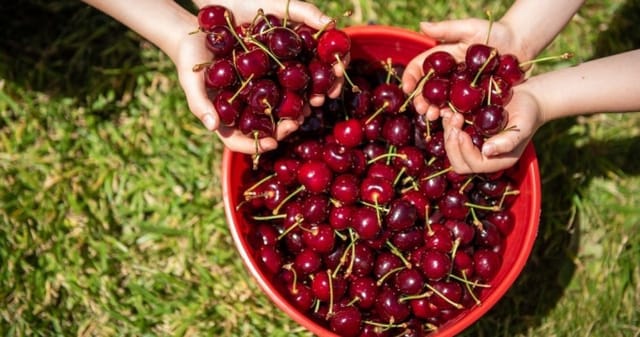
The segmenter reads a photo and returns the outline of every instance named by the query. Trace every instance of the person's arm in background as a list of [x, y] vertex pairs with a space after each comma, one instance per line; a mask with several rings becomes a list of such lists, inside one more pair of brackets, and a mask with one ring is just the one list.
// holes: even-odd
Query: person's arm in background
[[[427, 56], [437, 50], [443, 50], [449, 52], [459, 61], [463, 59], [468, 46], [475, 43], [487, 43], [497, 49], [499, 53], [504, 54], [510, 53], [516, 56], [521, 62], [531, 60], [547, 47], [571, 19], [583, 4], [585, 0], [517, 0], [498, 21], [492, 23], [488, 20], [475, 18], [443, 21], [439, 22], [424, 22], [420, 24], [421, 33], [440, 41], [439, 45], [415, 57], [408, 65], [402, 79], [404, 92], [409, 93], [415, 89], [419, 81], [424, 75], [422, 71], [422, 63]], [[416, 110], [420, 113], [427, 113], [427, 119], [436, 120], [440, 115], [440, 110], [432, 106], [420, 95], [416, 95], [414, 102]]]
[[452, 166], [457, 173], [494, 172], [510, 167], [519, 159], [527, 144], [539, 127], [551, 121], [572, 116], [604, 112], [640, 112], [640, 88], [637, 83], [640, 73], [640, 49], [582, 63], [575, 66], [533, 76], [523, 83], [514, 87], [514, 96], [506, 108], [509, 112], [509, 122], [506, 129], [514, 128], [496, 135], [485, 142], [481, 151], [474, 146], [469, 135], [462, 131], [464, 119], [460, 113], [446, 112], [443, 117], [443, 124], [445, 128], [445, 147]]
[[[180, 83], [185, 93], [189, 109], [209, 130], [216, 131], [229, 150], [254, 154], [257, 147], [261, 153], [277, 148], [277, 141], [298, 128], [298, 121], [286, 120], [278, 123], [275, 138], [262, 138], [256, 146], [254, 138], [244, 135], [238, 130], [220, 125], [219, 118], [206, 92], [202, 73], [193, 71], [193, 66], [211, 60], [211, 54], [206, 48], [203, 35], [195, 33], [198, 29], [197, 16], [187, 10], [174, 1], [164, 0], [82, 0], [87, 4], [101, 11], [122, 23], [162, 50], [175, 64]], [[263, 8], [266, 12], [273, 10], [273, 14], [285, 16], [288, 1], [284, 0], [263, 0], [259, 1], [197, 1], [196, 5], [202, 6], [215, 3], [223, 5], [231, 11], [238, 22], [250, 22], [256, 14], [259, 8]], [[289, 3], [289, 17], [295, 21], [300, 20], [315, 28], [319, 29], [331, 21], [314, 5], [295, 0]], [[311, 103], [320, 104], [323, 96]], [[329, 95], [335, 95], [338, 90], [334, 89]], [[339, 88], [338, 82], [335, 88]]]

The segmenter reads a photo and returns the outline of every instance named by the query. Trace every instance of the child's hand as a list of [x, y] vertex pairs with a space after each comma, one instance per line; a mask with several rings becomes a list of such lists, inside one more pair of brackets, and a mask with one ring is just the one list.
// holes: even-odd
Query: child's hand
[[[180, 45], [179, 57], [176, 61], [180, 83], [185, 93], [190, 110], [203, 124], [207, 129], [217, 132], [226, 147], [234, 151], [253, 154], [266, 152], [277, 148], [277, 142], [296, 130], [304, 119], [295, 121], [289, 120], [278, 122], [274, 137], [260, 139], [257, 143], [253, 137], [243, 134], [237, 130], [221, 125], [217, 114], [206, 92], [202, 72], [194, 72], [192, 68], [195, 64], [199, 64], [211, 59], [211, 54], [205, 47], [202, 34], [193, 34], [184, 38]], [[200, 8], [209, 4], [223, 5], [231, 11], [235, 20], [236, 24], [253, 21], [260, 8], [266, 14], [271, 14], [283, 18], [288, 14], [288, 22], [303, 23], [315, 29], [323, 29], [328, 24], [332, 24], [332, 20], [311, 3], [293, 0], [288, 4], [289, 8], [287, 14], [287, 1], [218, 1], [202, 0], [195, 3]], [[334, 70], [337, 80], [326, 95], [332, 98], [337, 98], [342, 90], [344, 65], [336, 64]], [[309, 104], [313, 106], [321, 106], [325, 100], [325, 95], [315, 95], [309, 98]], [[308, 108], [304, 108], [303, 115], [308, 115]], [[348, 63], [348, 56], [344, 61]]]
[[482, 149], [475, 147], [469, 135], [462, 130], [464, 126], [464, 115], [460, 113], [454, 113], [447, 109], [443, 109], [442, 121], [444, 129], [445, 147], [449, 161], [455, 172], [462, 174], [496, 172], [513, 166], [520, 157], [535, 132], [543, 123], [540, 107], [536, 99], [525, 89], [516, 89], [513, 98], [505, 108], [508, 112], [509, 122], [503, 131], [497, 135], [485, 140]]
[[[440, 44], [420, 54], [410, 61], [405, 70], [402, 78], [403, 90], [407, 93], [411, 93], [416, 87], [421, 78], [425, 75], [422, 69], [422, 65], [426, 57], [433, 52], [440, 50], [448, 52], [459, 62], [464, 60], [466, 50], [471, 44], [480, 43], [486, 43], [497, 49], [501, 53], [512, 53], [520, 58], [521, 52], [518, 48], [513, 34], [508, 26], [499, 22], [494, 22], [490, 28], [490, 21], [478, 19], [466, 19], [464, 20], [453, 20], [436, 23], [421, 23], [420, 28], [422, 33], [441, 42]], [[422, 114], [426, 112], [428, 120], [436, 120], [440, 115], [440, 109], [431, 105], [418, 93], [414, 99], [414, 105], [417, 112]]]

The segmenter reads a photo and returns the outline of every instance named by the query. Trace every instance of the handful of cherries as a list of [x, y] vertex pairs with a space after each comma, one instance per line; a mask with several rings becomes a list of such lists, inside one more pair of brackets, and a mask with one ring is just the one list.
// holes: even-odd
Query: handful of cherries
[[204, 82], [222, 124], [240, 130], [245, 134], [256, 139], [273, 136], [279, 120], [285, 119], [300, 120], [305, 104], [312, 95], [326, 95], [336, 80], [332, 65], [343, 61], [350, 49], [350, 39], [343, 31], [333, 28], [318, 31], [304, 24], [296, 24], [259, 10], [251, 23], [237, 24], [230, 10], [220, 5], [208, 5], [198, 11], [199, 31], [206, 33], [204, 43], [213, 56], [212, 60], [193, 68], [197, 71], [204, 70]]
[[506, 238], [513, 229], [516, 217], [510, 209], [519, 193], [510, 170], [487, 174], [459, 175], [452, 170], [445, 154], [442, 125], [437, 121], [430, 122], [413, 110], [412, 98], [402, 92], [399, 79], [404, 67], [389, 60], [353, 59], [348, 70], [354, 90], [345, 90], [340, 98], [326, 100], [323, 106], [312, 109], [301, 128], [281, 142], [278, 150], [263, 154], [254, 169], [245, 171], [236, 210], [246, 222], [245, 235], [252, 248], [251, 253], [273, 286], [302, 313], [338, 335], [348, 337], [425, 336], [476, 306], [492, 291], [492, 281], [502, 264]]

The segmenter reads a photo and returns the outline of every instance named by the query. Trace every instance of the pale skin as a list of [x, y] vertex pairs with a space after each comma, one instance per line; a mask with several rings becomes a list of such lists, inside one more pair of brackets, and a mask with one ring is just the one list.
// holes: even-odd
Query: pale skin
[[[221, 125], [216, 111], [206, 93], [202, 72], [193, 71], [194, 65], [212, 60], [210, 52], [205, 48], [203, 33], [194, 33], [198, 28], [197, 17], [174, 1], [164, 0], [82, 0], [86, 3], [119, 21], [155, 45], [167, 55], [175, 65], [181, 86], [185, 94], [190, 111], [197, 117], [208, 130], [216, 132], [227, 148], [233, 151], [251, 154], [266, 152], [277, 148], [278, 141], [297, 129], [303, 120], [286, 120], [278, 123], [275, 137], [263, 138], [257, 142], [254, 138], [243, 134], [238, 130]], [[303, 23], [320, 30], [332, 21], [313, 4], [295, 0], [228, 1], [210, 1], [202, 0], [193, 2], [199, 8], [212, 3], [226, 6], [233, 14], [237, 22], [251, 22], [259, 9], [282, 18], [286, 15], [287, 3], [289, 7], [288, 21]], [[342, 78], [342, 65], [336, 65], [334, 69], [339, 79], [326, 95], [335, 98], [340, 94]], [[320, 95], [309, 98], [309, 103], [314, 106], [321, 106], [326, 96]]]
[[[633, 51], [585, 63], [574, 67], [536, 76], [515, 87], [512, 101], [505, 107], [508, 112], [509, 123], [505, 129], [509, 130], [485, 140], [482, 150], [474, 147], [469, 136], [461, 130], [465, 124], [464, 116], [447, 109], [439, 109], [429, 104], [423, 97], [417, 94], [414, 103], [417, 111], [426, 115], [430, 121], [441, 117], [445, 131], [445, 146], [452, 168], [459, 173], [495, 172], [512, 166], [520, 157], [526, 146], [540, 126], [555, 119], [599, 112], [627, 112], [640, 110], [640, 91], [633, 86], [640, 73], [640, 52]], [[515, 54], [521, 62], [533, 59], [557, 36], [579, 9], [585, 0], [554, 1], [550, 0], [516, 0], [502, 18], [492, 24], [488, 20], [474, 19], [453, 20], [436, 23], [421, 23], [422, 32], [440, 41], [439, 45], [419, 55], [409, 63], [403, 77], [403, 89], [408, 93], [414, 90], [423, 75], [421, 64], [428, 55], [437, 50], [447, 51], [460, 61], [469, 45], [476, 43], [487, 43], [502, 53]]]
[[634, 50], [583, 63], [576, 66], [562, 69], [534, 76], [514, 88], [514, 94], [510, 103], [505, 107], [509, 112], [509, 123], [506, 128], [515, 130], [502, 132], [486, 141], [481, 151], [474, 146], [469, 135], [460, 130], [465, 122], [462, 114], [443, 110], [443, 125], [445, 129], [445, 146], [450, 163], [456, 172], [463, 173], [495, 172], [512, 166], [519, 159], [527, 144], [539, 128], [550, 121], [573, 116], [604, 112], [627, 112], [640, 111], [640, 90], [636, 84], [640, 74], [640, 50]]

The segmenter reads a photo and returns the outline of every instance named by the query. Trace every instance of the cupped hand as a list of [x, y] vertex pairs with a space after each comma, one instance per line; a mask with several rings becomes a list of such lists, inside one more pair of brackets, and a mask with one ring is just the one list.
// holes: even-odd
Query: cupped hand
[[502, 132], [484, 141], [482, 149], [478, 149], [473, 143], [469, 134], [463, 131], [465, 120], [464, 114], [455, 113], [447, 109], [443, 111], [442, 121], [444, 129], [445, 147], [450, 164], [454, 171], [460, 174], [496, 172], [513, 166], [519, 159], [537, 129], [544, 123], [539, 103], [526, 89], [520, 89], [516, 88], [513, 98], [505, 107], [508, 113], [508, 124]]
[[[295, 120], [284, 120], [277, 123], [274, 137], [268, 137], [257, 140], [251, 135], [246, 135], [239, 131], [221, 124], [216, 111], [208, 96], [201, 71], [194, 71], [193, 66], [211, 60], [212, 56], [205, 46], [202, 33], [194, 33], [184, 37], [179, 46], [178, 56], [175, 60], [179, 80], [185, 94], [189, 108], [208, 130], [216, 132], [226, 147], [233, 151], [251, 154], [262, 153], [276, 149], [279, 141], [296, 130], [304, 119]], [[328, 25], [332, 25], [332, 19], [319, 10], [315, 5], [300, 1], [290, 1], [287, 13], [287, 1], [215, 1], [204, 0], [197, 3], [200, 8], [208, 4], [216, 4], [226, 6], [233, 14], [236, 24], [253, 21], [260, 8], [265, 13], [274, 15], [283, 18], [288, 14], [288, 20], [293, 23], [303, 23], [315, 29], [323, 29]], [[342, 89], [344, 78], [344, 71], [349, 59], [347, 55], [343, 64], [334, 64], [334, 71], [337, 79], [326, 95], [315, 95], [309, 98], [309, 105], [314, 106], [319, 106], [323, 104], [327, 96], [334, 99], [339, 96]], [[309, 108], [305, 107], [302, 116], [308, 115]], [[194, 16], [194, 32], [197, 28], [197, 22]]]
[[[453, 20], [432, 23], [424, 22], [419, 25], [422, 33], [436, 40], [440, 43], [418, 55], [409, 62], [402, 76], [403, 89], [407, 94], [412, 93], [425, 75], [423, 71], [422, 65], [427, 56], [437, 51], [445, 51], [449, 53], [459, 62], [463, 61], [468, 47], [476, 43], [485, 43], [495, 48], [501, 53], [513, 53], [517, 56], [522, 53], [517, 46], [514, 35], [508, 26], [499, 22], [490, 24], [489, 20], [473, 19]], [[440, 117], [440, 109], [430, 103], [418, 92], [414, 97], [414, 105], [417, 112], [426, 115], [429, 120], [434, 120]]]

